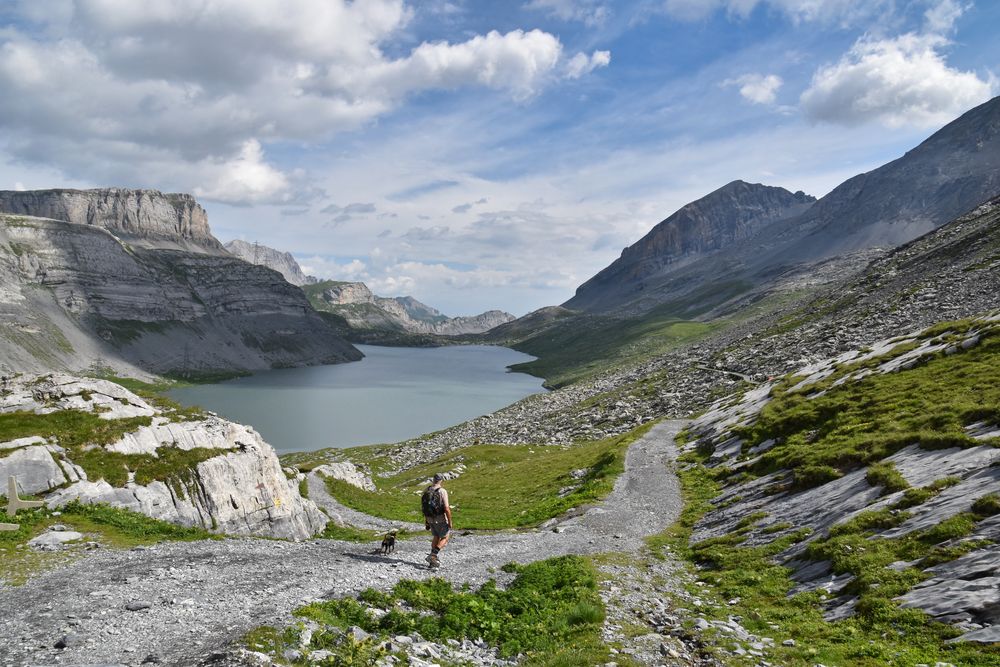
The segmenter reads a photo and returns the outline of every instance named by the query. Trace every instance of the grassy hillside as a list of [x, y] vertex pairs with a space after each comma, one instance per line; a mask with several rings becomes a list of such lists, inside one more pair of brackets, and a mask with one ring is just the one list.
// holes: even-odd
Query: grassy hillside
[[513, 344], [514, 349], [540, 357], [534, 361], [515, 365], [511, 369], [544, 378], [548, 387], [556, 388], [571, 384], [595, 373], [620, 364], [675, 349], [682, 345], [693, 342], [720, 328], [721, 324], [679, 320], [672, 317], [652, 314], [639, 319], [623, 320], [593, 316], [581, 316]]
[[[978, 526], [1000, 512], [1000, 494], [985, 487], [931, 525], [892, 537], [882, 535], [921, 512], [937, 507], [935, 499], [980, 471], [974, 467], [915, 488], [886, 457], [914, 444], [924, 450], [1000, 446], [1000, 439], [974, 439], [965, 428], [973, 423], [1000, 423], [1000, 325], [964, 321], [941, 324], [886, 355], [858, 363], [844, 363], [822, 381], [799, 387], [802, 377], [788, 377], [773, 389], [771, 400], [751, 425], [732, 430], [743, 439], [743, 451], [770, 441], [774, 446], [753, 460], [746, 454], [729, 467], [710, 460], [711, 448], [702, 446], [681, 457], [688, 465], [680, 472], [686, 495], [685, 514], [664, 540], [699, 567], [699, 579], [713, 591], [720, 604], [704, 612], [709, 619], [739, 614], [748, 630], [766, 636], [790, 636], [796, 643], [781, 649], [779, 664], [806, 667], [813, 664], [903, 667], [918, 664], [1000, 665], [1000, 647], [948, 642], [962, 633], [914, 608], [901, 608], [896, 598], [934, 575], [926, 570], [992, 544]], [[819, 534], [766, 512], [783, 507], [781, 498], [835, 481], [846, 474], [861, 471], [871, 487], [881, 487], [881, 494], [868, 507]], [[852, 577], [843, 590], [834, 593], [856, 599], [853, 616], [832, 622], [824, 617], [828, 597], [823, 589], [792, 594], [791, 569], [783, 564], [782, 553], [804, 540], [811, 540], [798, 558], [829, 565], [833, 574]], [[895, 372], [870, 372], [935, 336], [953, 346], [927, 355]], [[693, 528], [703, 516], [718, 522], [722, 516], [744, 517], [728, 534], [691, 543]], [[960, 345], [973, 328], [979, 331], [976, 345], [966, 350]], [[740, 504], [745, 494], [757, 494], [752, 514]], [[724, 505], [718, 500], [723, 490], [733, 499]]]
[[[331, 494], [345, 505], [370, 514], [403, 521], [420, 522], [419, 494], [435, 472], [456, 470], [460, 464], [464, 469], [458, 478], [447, 482], [456, 529], [495, 529], [534, 525], [574, 507], [597, 500], [610, 493], [616, 477], [623, 472], [625, 452], [630, 444], [649, 430], [650, 424], [618, 437], [568, 446], [521, 445], [517, 446], [474, 445], [457, 450], [431, 462], [388, 477], [376, 477], [377, 491], [368, 492], [338, 480], [326, 480]], [[346, 451], [352, 461], [366, 453], [358, 449]], [[380, 466], [378, 461], [369, 461], [377, 470]]]
[[[691, 319], [710, 314], [689, 299], [663, 304], [640, 316], [626, 318], [575, 313], [561, 309], [545, 318], [536, 318], [537, 330], [515, 328], [507, 339], [493, 341], [536, 356], [537, 360], [513, 366], [513, 370], [529, 373], [545, 379], [547, 387], [556, 388], [572, 384], [600, 372], [624, 365], [637, 363], [709, 339], [733, 326], [774, 311], [804, 296], [800, 290], [757, 294], [734, 306], [732, 311], [705, 319]], [[498, 332], [511, 325], [496, 328]]]

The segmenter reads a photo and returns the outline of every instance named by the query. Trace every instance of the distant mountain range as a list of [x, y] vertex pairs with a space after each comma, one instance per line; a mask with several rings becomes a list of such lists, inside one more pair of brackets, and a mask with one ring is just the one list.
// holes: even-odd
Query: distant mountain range
[[621, 257], [582, 285], [564, 306], [572, 310], [633, 316], [658, 308], [671, 310], [679, 317], [694, 317], [774, 282], [776, 278], [815, 262], [870, 248], [897, 246], [930, 231], [1000, 192], [1000, 98], [995, 98], [959, 117], [902, 157], [875, 170], [851, 178], [820, 199], [774, 187], [735, 181], [684, 207], [654, 227], [646, 236], [624, 250]]
[[310, 302], [317, 311], [334, 314], [340, 318], [341, 330], [348, 338], [357, 342], [376, 342], [398, 344], [434, 344], [434, 338], [414, 339], [391, 334], [403, 333], [446, 337], [483, 333], [494, 327], [516, 319], [513, 315], [499, 310], [491, 310], [475, 316], [450, 317], [410, 296], [384, 297], [374, 295], [365, 283], [325, 280], [306, 275], [292, 255], [261, 244], [235, 240], [225, 244], [225, 250], [250, 263], [268, 267], [282, 274], [289, 283], [302, 287]]
[[475, 316], [449, 317], [410, 296], [386, 298], [374, 295], [363, 282], [323, 281], [315, 284], [305, 285], [303, 289], [313, 307], [319, 311], [333, 313], [345, 319], [350, 327], [361, 330], [382, 330], [441, 336], [455, 336], [467, 334], [479, 334], [515, 319], [513, 315], [499, 310], [491, 310]]

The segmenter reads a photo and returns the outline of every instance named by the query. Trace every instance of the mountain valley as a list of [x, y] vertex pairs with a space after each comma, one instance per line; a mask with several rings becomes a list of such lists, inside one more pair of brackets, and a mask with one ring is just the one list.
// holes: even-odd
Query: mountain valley
[[[90, 205], [85, 195], [8, 195], [0, 233], [5, 375], [0, 392], [0, 468], [50, 505], [11, 517], [17, 527], [0, 538], [10, 562], [0, 593], [17, 611], [0, 621], [0, 631], [25, 641], [0, 653], [14, 663], [54, 660], [181, 664], [558, 665], [996, 665], [1000, 659], [1000, 522], [1000, 362], [1000, 102], [1000, 97], [965, 114], [895, 162], [849, 180], [821, 198], [736, 180], [667, 217], [565, 302], [518, 318], [493, 310], [475, 318], [449, 318], [410, 297], [378, 298], [362, 283], [309, 280], [290, 256], [257, 250], [258, 267], [213, 244], [192, 202], [178, 196], [101, 191]], [[153, 384], [79, 377], [98, 354], [121, 375], [178, 372], [168, 355], [189, 349], [181, 368], [252, 368], [352, 359], [349, 342], [367, 336], [396, 344], [486, 343], [511, 346], [540, 358], [516, 368], [544, 377], [552, 390], [444, 430], [397, 444], [276, 455], [253, 429], [164, 401]], [[426, 569], [417, 496], [437, 471], [454, 492], [456, 534], [447, 569]], [[135, 228], [133, 202], [156, 202], [156, 233]], [[389, 529], [399, 529], [397, 553], [371, 553]], [[127, 552], [137, 526], [159, 538]], [[66, 602], [60, 609], [45, 601], [56, 590]], [[41, 558], [46, 540], [61, 560]], [[62, 528], [82, 536], [60, 544]]]

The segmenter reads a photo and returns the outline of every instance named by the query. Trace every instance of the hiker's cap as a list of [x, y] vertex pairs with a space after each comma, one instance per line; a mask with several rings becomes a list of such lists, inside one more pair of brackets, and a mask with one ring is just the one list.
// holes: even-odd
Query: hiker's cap
[[444, 480], [445, 478], [443, 474], [441, 473], [435, 473], [433, 477], [433, 482], [439, 482]]

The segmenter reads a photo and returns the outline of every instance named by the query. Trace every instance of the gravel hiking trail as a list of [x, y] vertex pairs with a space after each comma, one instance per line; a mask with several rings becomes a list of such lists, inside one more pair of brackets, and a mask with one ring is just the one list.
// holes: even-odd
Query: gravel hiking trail
[[[286, 624], [295, 608], [315, 600], [355, 594], [368, 587], [387, 589], [400, 580], [441, 576], [455, 583], [469, 582], [476, 585], [494, 577], [503, 586], [513, 577], [498, 569], [510, 561], [525, 563], [561, 555], [639, 551], [644, 537], [664, 530], [679, 516], [682, 505], [679, 483], [673, 471], [675, 437], [687, 422], [663, 421], [628, 449], [625, 469], [608, 498], [598, 505], [568, 513], [544, 529], [465, 534], [459, 529], [442, 554], [442, 569], [429, 572], [424, 559], [429, 550], [428, 536], [398, 542], [396, 552], [388, 556], [372, 555], [376, 545], [317, 539], [299, 543], [249, 538], [166, 543], [129, 550], [103, 549], [88, 553], [67, 566], [38, 575], [20, 587], [0, 586], [0, 665], [137, 665], [152, 656], [165, 665], [202, 664], [256, 626]], [[339, 514], [348, 521], [355, 516], [348, 510]], [[53, 648], [64, 637], [67, 648]], [[327, 496], [324, 505], [337, 502]]]

